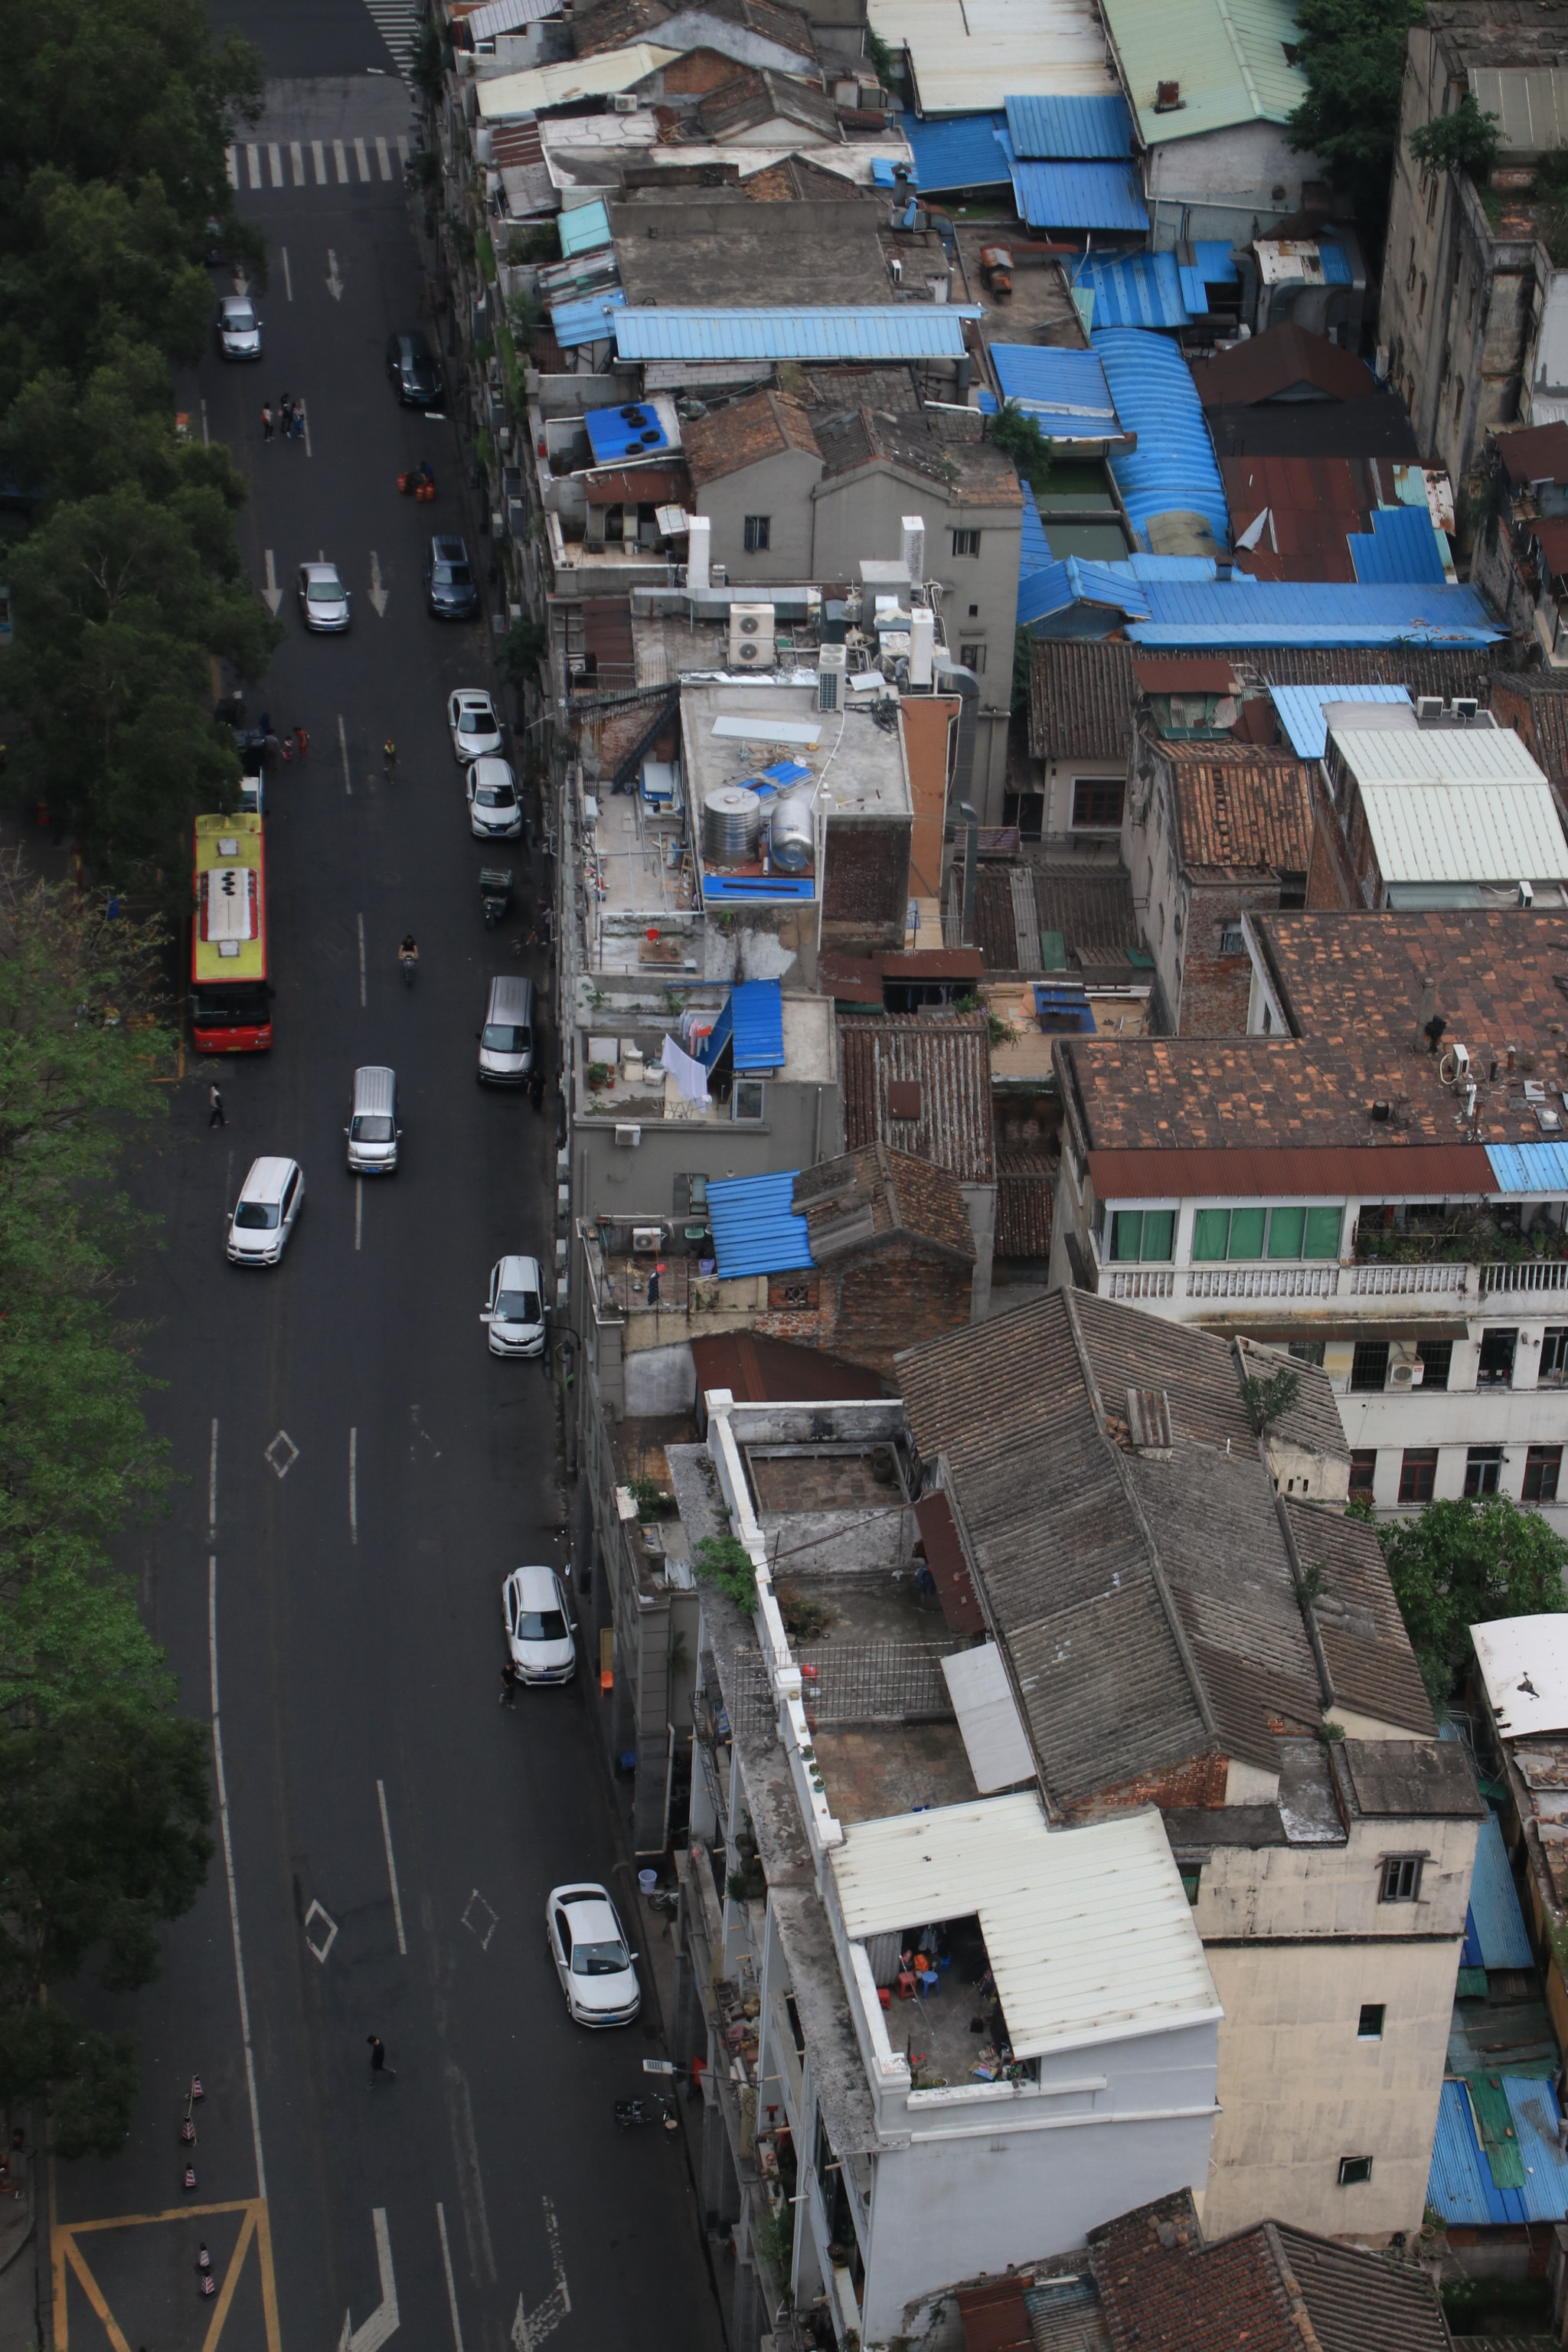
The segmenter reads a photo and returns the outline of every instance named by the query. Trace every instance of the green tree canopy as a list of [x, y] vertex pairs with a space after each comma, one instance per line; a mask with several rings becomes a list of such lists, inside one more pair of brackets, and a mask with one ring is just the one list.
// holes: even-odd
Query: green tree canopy
[[1563, 1572], [1568, 1567], [1568, 1544], [1542, 1516], [1500, 1496], [1484, 1499], [1432, 1502], [1415, 1519], [1380, 1522], [1376, 1530], [1394, 1591], [1427, 1689], [1440, 1712], [1469, 1653], [1469, 1627], [1500, 1617], [1561, 1612], [1568, 1608]]
[[1038, 495], [1048, 486], [1053, 446], [1036, 418], [1009, 399], [989, 420], [987, 437], [1011, 458], [1020, 478]]
[[1495, 158], [1500, 142], [1499, 118], [1492, 112], [1482, 112], [1472, 92], [1466, 89], [1457, 109], [1446, 115], [1435, 117], [1411, 133], [1409, 144], [1414, 156], [1423, 168], [1442, 173], [1457, 166], [1475, 173], [1489, 171]]
[[1381, 243], [1381, 225], [1386, 217], [1408, 29], [1425, 14], [1420, 0], [1299, 0], [1297, 59], [1308, 79], [1309, 94], [1290, 119], [1288, 136], [1294, 150], [1318, 153], [1330, 167], [1335, 185], [1351, 197], [1366, 251], [1374, 255]]

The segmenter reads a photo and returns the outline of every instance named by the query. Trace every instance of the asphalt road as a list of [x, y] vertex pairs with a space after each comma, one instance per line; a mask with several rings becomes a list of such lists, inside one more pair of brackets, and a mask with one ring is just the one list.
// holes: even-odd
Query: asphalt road
[[[399, 181], [242, 193], [275, 243], [261, 368], [207, 362], [183, 394], [197, 429], [230, 443], [254, 489], [239, 524], [244, 560], [259, 584], [270, 553], [289, 635], [250, 709], [310, 730], [309, 764], [273, 771], [267, 842], [276, 999], [274, 1051], [218, 1065], [228, 1125], [208, 1131], [205, 1063], [169, 1090], [169, 1118], [128, 1171], [134, 1194], [162, 1223], [129, 1307], [149, 1323], [149, 1366], [168, 1384], [152, 1406], [186, 1479], [171, 1517], [138, 1540], [145, 1608], [194, 1714], [208, 1714], [215, 1659], [254, 2088], [250, 2093], [224, 1845], [196, 1910], [170, 1933], [164, 1978], [123, 2011], [142, 2036], [146, 2082], [123, 2155], [57, 2168], [54, 2249], [73, 2352], [112, 2341], [94, 2291], [133, 2352], [212, 2346], [215, 2309], [226, 2352], [334, 2352], [349, 2315], [355, 2352], [494, 2352], [543, 2342], [705, 2352], [721, 2343], [695, 2200], [679, 2143], [615, 2129], [611, 2105], [662, 2048], [655, 2019], [597, 2037], [571, 2026], [543, 1946], [543, 1899], [553, 1883], [587, 1874], [610, 1883], [631, 1927], [637, 1908], [593, 1713], [602, 1703], [587, 1655], [574, 1685], [499, 1708], [501, 1576], [522, 1559], [568, 1562], [553, 1417], [541, 1369], [491, 1360], [479, 1318], [491, 1262], [506, 1249], [553, 1257], [554, 1108], [477, 1087], [475, 1036], [492, 971], [546, 969], [482, 927], [475, 881], [489, 851], [471, 839], [443, 709], [452, 686], [491, 681], [489, 628], [432, 622], [420, 595], [420, 544], [432, 526], [468, 530], [456, 430], [398, 410], [382, 367], [386, 333], [420, 314], [419, 248]], [[252, 1156], [296, 1155], [309, 1183], [299, 1231], [277, 1270], [247, 1275], [225, 1262], [224, 1216]], [[357, 1189], [343, 1162], [351, 1076], [365, 1061], [397, 1068], [405, 1135], [401, 1171]], [[299, 561], [335, 559], [354, 597], [347, 637], [307, 637], [291, 591]], [[258, 404], [285, 388], [308, 403], [310, 446], [261, 444]], [[189, 2075], [201, 2074], [194, 2193], [182, 2193], [180, 2122]], [[397, 497], [395, 473], [428, 454], [441, 491], [433, 509]], [[395, 944], [411, 927], [423, 950], [416, 988], [404, 988]], [[371, 2089], [365, 2036], [384, 2037], [397, 2080]], [[204, 2302], [194, 2265], [205, 2236], [224, 2294]], [[389, 731], [401, 749], [396, 782], [381, 781], [379, 745]], [[529, 853], [511, 844], [527, 915]]]

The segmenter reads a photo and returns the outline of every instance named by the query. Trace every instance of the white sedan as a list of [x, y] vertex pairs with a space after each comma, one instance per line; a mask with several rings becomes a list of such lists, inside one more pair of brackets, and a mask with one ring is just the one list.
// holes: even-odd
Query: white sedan
[[448, 725], [456, 758], [461, 763], [500, 752], [502, 738], [500, 722], [491, 696], [484, 689], [458, 689], [449, 696], [447, 707]]
[[509, 838], [521, 835], [522, 814], [512, 771], [504, 758], [486, 757], [474, 760], [466, 772], [466, 791], [472, 834], [482, 838]]
[[524, 1255], [509, 1255], [497, 1262], [492, 1270], [486, 1307], [479, 1320], [489, 1328], [489, 1352], [500, 1356], [539, 1357], [543, 1353], [546, 1336], [541, 1267], [537, 1259]]
[[521, 1567], [507, 1577], [503, 1588], [503, 1615], [510, 1654], [521, 1680], [527, 1685], [564, 1683], [573, 1677], [576, 1662], [573, 1626], [560, 1580], [549, 1567], [537, 1565]]
[[586, 1883], [553, 1888], [546, 1901], [547, 1941], [574, 2021], [595, 2028], [627, 2024], [639, 2013], [641, 1990], [633, 1963], [637, 1956], [630, 1951], [608, 1893], [601, 1885]]
[[248, 1171], [228, 1223], [226, 1255], [231, 1263], [251, 1266], [276, 1265], [289, 1237], [305, 1195], [304, 1178], [298, 1163], [289, 1159], [267, 1157], [255, 1160]]

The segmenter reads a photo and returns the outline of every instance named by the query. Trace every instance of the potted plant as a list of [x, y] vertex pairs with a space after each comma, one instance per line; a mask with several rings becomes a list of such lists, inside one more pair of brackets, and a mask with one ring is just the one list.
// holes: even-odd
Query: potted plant
[[595, 1092], [603, 1090], [611, 1076], [608, 1064], [599, 1061], [591, 1061], [587, 1066], [585, 1074], [587, 1085], [590, 1090]]

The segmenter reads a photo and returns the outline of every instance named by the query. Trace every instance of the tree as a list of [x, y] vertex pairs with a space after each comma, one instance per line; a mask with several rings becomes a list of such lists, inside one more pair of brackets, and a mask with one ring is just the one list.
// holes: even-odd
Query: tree
[[1425, 14], [1421, 0], [1300, 0], [1296, 57], [1308, 79], [1309, 93], [1290, 118], [1288, 135], [1293, 150], [1318, 153], [1330, 167], [1335, 184], [1352, 201], [1363, 246], [1370, 254], [1380, 248], [1398, 127], [1407, 32]]
[[1241, 1399], [1252, 1430], [1263, 1435], [1294, 1409], [1300, 1396], [1300, 1376], [1293, 1370], [1284, 1368], [1269, 1376], [1247, 1376], [1240, 1384]]
[[1036, 419], [1009, 399], [988, 421], [988, 438], [1010, 457], [1021, 480], [1026, 482], [1038, 497], [1048, 486], [1052, 457], [1052, 445]]
[[520, 692], [539, 682], [542, 667], [549, 654], [549, 635], [547, 625], [525, 615], [512, 625], [500, 649], [500, 665], [506, 678]]
[[1395, 1594], [1425, 1682], [1436, 1708], [1443, 1709], [1468, 1655], [1469, 1627], [1494, 1618], [1568, 1611], [1563, 1578], [1568, 1565], [1568, 1541], [1555, 1533], [1544, 1518], [1502, 1496], [1479, 1500], [1453, 1500], [1430, 1503], [1416, 1519], [1383, 1521], [1376, 1529]]
[[1489, 171], [1496, 156], [1500, 142], [1500, 119], [1494, 112], [1482, 112], [1471, 90], [1465, 90], [1458, 107], [1449, 114], [1434, 117], [1411, 133], [1409, 142], [1412, 153], [1424, 169], [1442, 173], [1456, 167], [1479, 174]]

